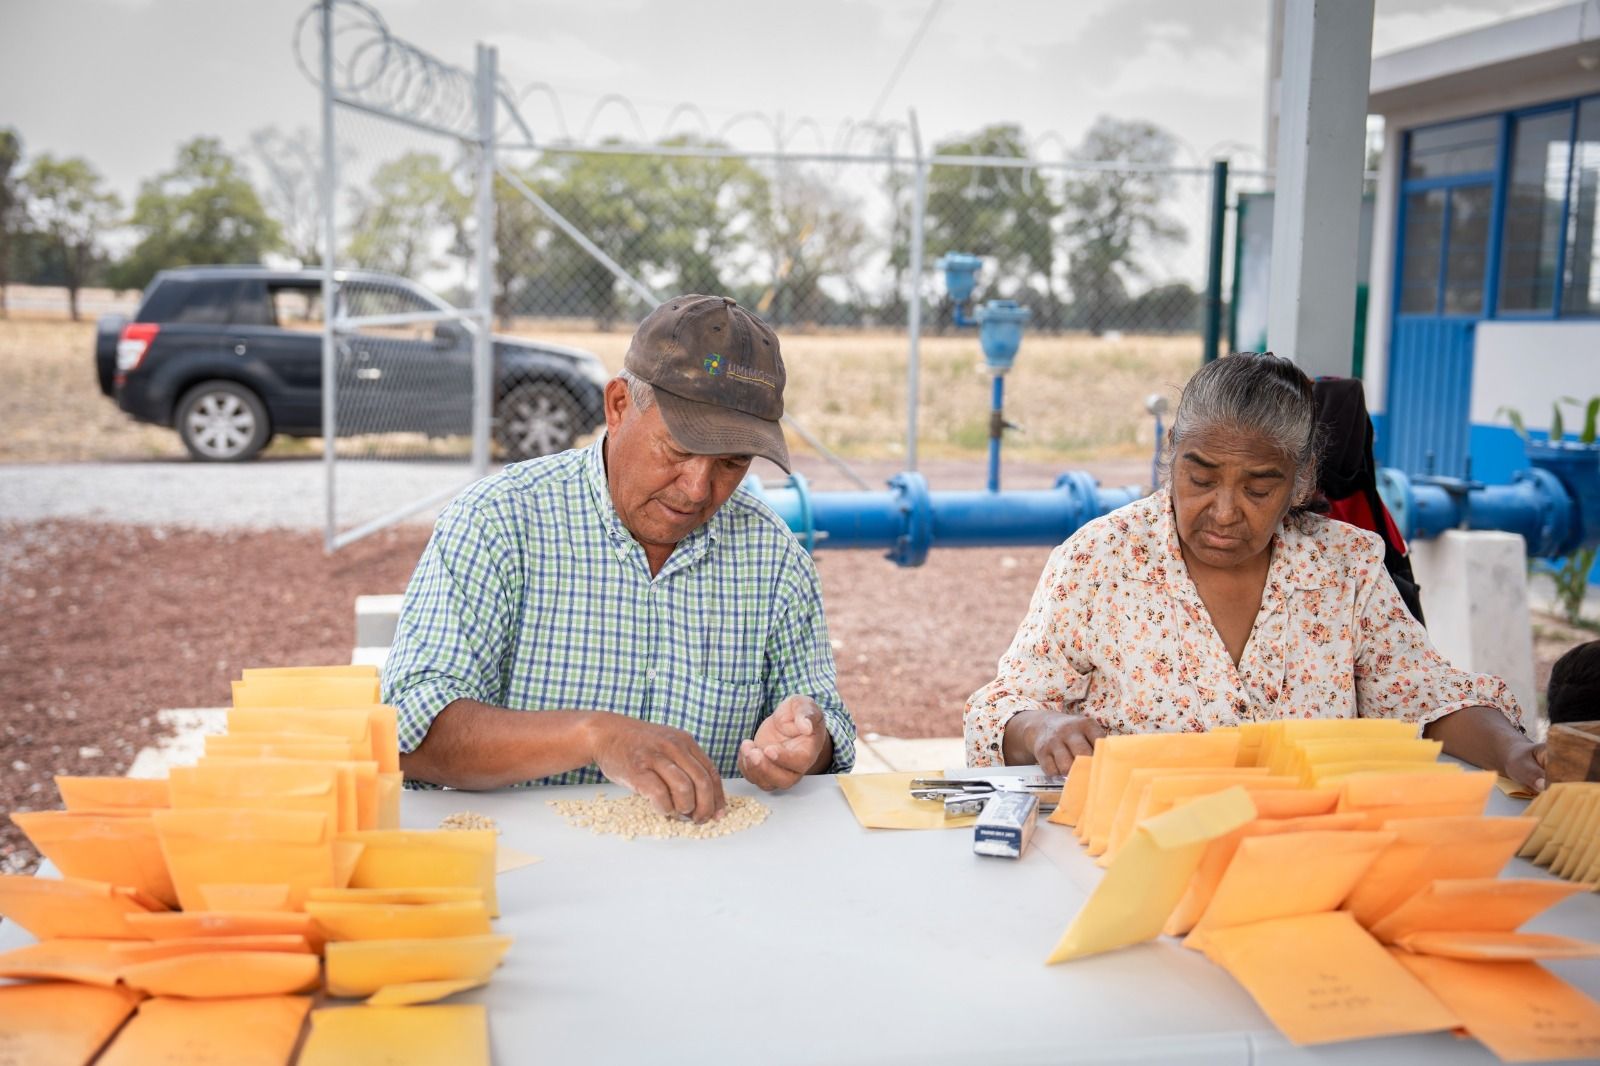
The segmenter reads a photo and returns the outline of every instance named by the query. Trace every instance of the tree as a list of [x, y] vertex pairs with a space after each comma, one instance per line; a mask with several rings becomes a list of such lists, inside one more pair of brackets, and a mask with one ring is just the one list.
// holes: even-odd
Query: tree
[[855, 270], [867, 230], [855, 203], [816, 174], [785, 166], [773, 183], [770, 204], [757, 220], [756, 236], [770, 264], [770, 285], [755, 309], [779, 323], [823, 319], [830, 301], [819, 285], [828, 276], [848, 278]]
[[[1010, 292], [1032, 285], [1041, 285], [1052, 305], [1056, 302], [1054, 222], [1061, 208], [1042, 174], [1012, 167], [943, 165], [932, 167], [928, 181], [925, 246], [929, 260], [952, 251], [995, 257], [1003, 286]], [[936, 154], [949, 156], [1026, 158], [1029, 149], [1021, 126], [1002, 124], [987, 127], [971, 137], [944, 142], [935, 147]]]
[[1096, 334], [1103, 332], [1127, 302], [1129, 283], [1147, 276], [1140, 256], [1184, 239], [1186, 230], [1164, 208], [1175, 192], [1173, 176], [1144, 168], [1171, 165], [1178, 145], [1170, 133], [1149, 122], [1100, 117], [1072, 155], [1078, 161], [1116, 161], [1142, 165], [1135, 171], [1086, 171], [1068, 179], [1064, 188], [1064, 233], [1068, 254], [1068, 280], [1075, 306], [1075, 318]]
[[70, 314], [73, 321], [79, 320], [78, 293], [100, 262], [99, 241], [102, 231], [114, 223], [121, 210], [120, 198], [103, 188], [103, 179], [88, 162], [80, 158], [58, 159], [45, 153], [35, 159], [23, 176], [22, 185], [33, 227], [59, 258], [68, 292]]
[[[627, 155], [587, 152], [546, 153], [541, 165], [519, 175], [527, 185], [622, 268], [659, 290], [727, 292], [732, 273], [748, 266], [741, 257], [768, 195], [764, 178], [744, 160], [690, 155]], [[497, 188], [497, 314], [503, 318], [513, 312], [594, 316], [605, 329], [621, 314], [623, 293], [612, 272], [562, 231], [520, 193], [503, 181]], [[685, 135], [660, 142], [664, 147], [717, 149], [723, 145]]]
[[255, 131], [250, 135], [251, 155], [266, 179], [262, 196], [267, 212], [279, 224], [283, 250], [307, 267], [321, 264], [321, 171], [318, 142], [303, 126], [290, 136], [272, 125]]
[[143, 182], [129, 223], [144, 234], [136, 246], [112, 270], [112, 284], [119, 288], [142, 288], [158, 270], [182, 265], [260, 262], [263, 254], [280, 246], [280, 226], [269, 217], [247, 175], [216, 138], [198, 137], [180, 146], [173, 170]]
[[22, 228], [24, 217], [19, 185], [22, 151], [21, 140], [13, 128], [0, 129], [0, 319], [7, 316], [6, 290], [11, 278], [11, 269], [16, 251], [17, 236]]
[[466, 232], [472, 201], [437, 153], [410, 151], [377, 167], [367, 185], [369, 191], [353, 193], [354, 225], [346, 252], [361, 267], [411, 277], [441, 266], [439, 251], [442, 242], [458, 254], [466, 245]]

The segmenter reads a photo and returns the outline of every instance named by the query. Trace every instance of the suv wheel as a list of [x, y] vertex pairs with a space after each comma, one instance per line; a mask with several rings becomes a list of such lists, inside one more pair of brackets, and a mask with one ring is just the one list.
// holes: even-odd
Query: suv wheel
[[506, 460], [512, 462], [554, 453], [570, 448], [580, 432], [581, 413], [577, 403], [568, 391], [559, 384], [518, 384], [499, 401], [494, 436]]
[[217, 380], [205, 382], [189, 390], [182, 398], [177, 409], [175, 427], [192, 458], [202, 461], [228, 462], [252, 459], [267, 445], [272, 435], [266, 409], [256, 394], [248, 388], [233, 382]]

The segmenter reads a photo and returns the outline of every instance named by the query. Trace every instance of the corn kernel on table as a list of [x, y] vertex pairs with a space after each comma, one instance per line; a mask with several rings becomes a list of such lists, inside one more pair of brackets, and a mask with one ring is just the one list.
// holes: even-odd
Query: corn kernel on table
[[[727, 783], [730, 795], [759, 796], [772, 810], [765, 823], [741, 833], [708, 840], [620, 838], [568, 826], [546, 800], [592, 798], [595, 786], [490, 793], [408, 792], [401, 817], [409, 828], [434, 828], [448, 815], [469, 810], [493, 817], [506, 845], [544, 859], [498, 878], [502, 915], [494, 925], [516, 941], [490, 985], [449, 1001], [487, 1003], [494, 1062], [668, 1063], [939, 1063], [1190, 1062], [1219, 1063], [1493, 1063], [1484, 1046], [1446, 1033], [1297, 1048], [1280, 1036], [1239, 984], [1199, 954], [1168, 938], [1049, 968], [1043, 960], [1102, 875], [1065, 828], [1041, 822], [1027, 853], [1017, 861], [974, 856], [971, 831], [876, 831], [860, 829], [834, 779], [813, 776], [786, 793], [767, 796], [740, 780]], [[1528, 925], [1530, 931], [1594, 937], [1600, 932], [1600, 895], [1584, 894], [1565, 901]], [[1600, 963], [1550, 962], [1549, 968], [1591, 996], [1600, 997]], [[1494, 794], [1488, 814], [1516, 814], [1525, 805]], [[1547, 877], [1526, 861], [1514, 860], [1507, 876]], [[26, 942], [10, 925], [0, 929], [0, 949]]]

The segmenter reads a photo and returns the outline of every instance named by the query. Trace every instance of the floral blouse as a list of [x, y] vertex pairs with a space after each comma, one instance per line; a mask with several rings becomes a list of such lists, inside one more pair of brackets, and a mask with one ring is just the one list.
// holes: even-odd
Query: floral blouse
[[1520, 727], [1521, 710], [1503, 679], [1454, 669], [1429, 643], [1424, 628], [1409, 614], [1383, 564], [1383, 541], [1374, 533], [1311, 514], [1288, 516], [1274, 537], [1262, 603], [1237, 668], [1213, 625], [1180, 553], [1170, 497], [1164, 490], [1083, 526], [1052, 553], [1018, 633], [998, 665], [998, 677], [970, 696], [965, 715], [966, 758], [969, 766], [1001, 765], [1005, 724], [1020, 710], [1041, 709], [1088, 715], [1110, 733], [1198, 731], [1278, 718], [1389, 717], [1425, 724], [1468, 705], [1493, 705]]

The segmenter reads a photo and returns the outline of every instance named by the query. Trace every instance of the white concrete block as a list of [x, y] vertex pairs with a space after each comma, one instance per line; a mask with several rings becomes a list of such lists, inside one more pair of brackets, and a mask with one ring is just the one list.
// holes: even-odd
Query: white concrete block
[[1537, 707], [1525, 543], [1520, 535], [1505, 532], [1453, 530], [1431, 540], [1414, 540], [1410, 545], [1413, 570], [1420, 585], [1429, 636], [1438, 651], [1461, 669], [1503, 677], [1530, 718]]
[[379, 647], [358, 647], [353, 650], [351, 661], [351, 665], [372, 665], [382, 670], [391, 649], [387, 646]]
[[403, 596], [399, 595], [362, 595], [355, 599], [356, 647], [388, 647], [393, 641]]

